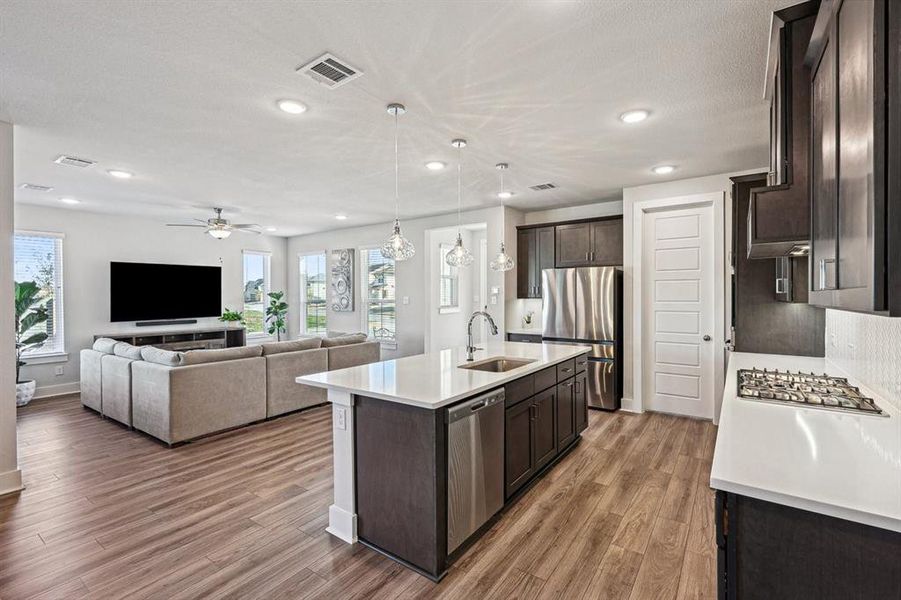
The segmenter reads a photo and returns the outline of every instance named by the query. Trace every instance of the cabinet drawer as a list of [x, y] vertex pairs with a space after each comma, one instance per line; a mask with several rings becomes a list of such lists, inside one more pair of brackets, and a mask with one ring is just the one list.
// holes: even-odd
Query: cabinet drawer
[[575, 372], [580, 373], [586, 371], [587, 367], [588, 360], [587, 353], [579, 356], [574, 359], [575, 363]]
[[534, 374], [534, 392], [537, 393], [551, 387], [555, 386], [557, 382], [556, 367], [552, 366], [544, 369]]
[[575, 359], [571, 359], [556, 365], [556, 380], [559, 382], [573, 377], [575, 373]]
[[534, 375], [530, 375], [513, 381], [504, 385], [505, 393], [505, 406], [509, 408], [524, 400], [528, 399], [534, 395]]

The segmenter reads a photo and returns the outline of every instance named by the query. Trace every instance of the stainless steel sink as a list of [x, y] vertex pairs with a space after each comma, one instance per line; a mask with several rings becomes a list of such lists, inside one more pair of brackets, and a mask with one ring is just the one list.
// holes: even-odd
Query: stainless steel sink
[[483, 360], [465, 364], [459, 366], [459, 368], [466, 369], [500, 373], [521, 367], [536, 361], [530, 359], [526, 359], [503, 357], [491, 357]]

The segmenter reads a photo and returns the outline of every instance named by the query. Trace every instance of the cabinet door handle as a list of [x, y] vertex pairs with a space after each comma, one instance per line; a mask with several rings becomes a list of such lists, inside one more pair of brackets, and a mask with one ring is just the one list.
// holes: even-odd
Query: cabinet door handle
[[579, 383], [577, 380], [574, 384], [574, 392], [575, 394], [579, 394]]
[[586, 252], [585, 255], [586, 262], [590, 260], [589, 255], [590, 257], [590, 252]]
[[562, 368], [561, 371], [565, 373], [567, 373], [571, 371], [573, 369], [569, 368]]

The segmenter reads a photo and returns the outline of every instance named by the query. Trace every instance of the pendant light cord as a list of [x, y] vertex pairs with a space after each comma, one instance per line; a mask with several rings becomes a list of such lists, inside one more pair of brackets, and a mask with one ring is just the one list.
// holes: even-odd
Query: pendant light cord
[[399, 170], [398, 147], [398, 110], [394, 109], [394, 119], [395, 123], [394, 134], [395, 168], [395, 220], [399, 220]]
[[458, 234], [459, 236], [462, 225], [462, 150], [463, 146], [461, 144], [458, 148]]

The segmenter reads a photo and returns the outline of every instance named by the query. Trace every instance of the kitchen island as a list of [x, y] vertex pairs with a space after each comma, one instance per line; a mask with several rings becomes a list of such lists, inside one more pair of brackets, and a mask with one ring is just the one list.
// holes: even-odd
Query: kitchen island
[[[328, 532], [351, 544], [360, 541], [437, 581], [445, 574], [449, 565], [488, 527], [502, 507], [512, 501], [576, 444], [587, 424], [586, 371], [588, 346], [502, 342], [489, 344], [468, 362], [465, 349], [459, 348], [298, 377], [297, 383], [326, 388], [333, 407], [334, 503], [330, 506]], [[467, 470], [467, 465], [485, 466]]]

